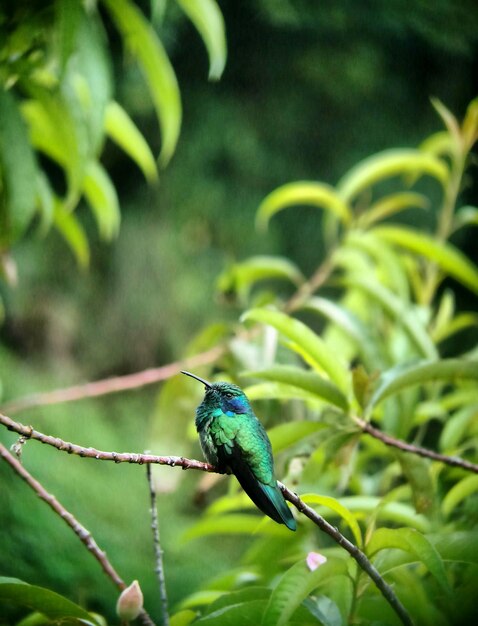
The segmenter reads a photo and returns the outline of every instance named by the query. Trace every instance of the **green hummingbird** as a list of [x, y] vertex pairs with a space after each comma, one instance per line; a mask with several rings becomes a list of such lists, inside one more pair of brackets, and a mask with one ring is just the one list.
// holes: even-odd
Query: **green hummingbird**
[[291, 530], [296, 531], [296, 522], [285, 500], [275, 477], [271, 444], [265, 429], [255, 415], [245, 394], [237, 385], [225, 382], [211, 383], [187, 371], [182, 372], [205, 385], [205, 397], [196, 410], [195, 424], [200, 440], [200, 444], [207, 461], [223, 472], [230, 470], [236, 477], [246, 493], [261, 511], [278, 523], [284, 524]]

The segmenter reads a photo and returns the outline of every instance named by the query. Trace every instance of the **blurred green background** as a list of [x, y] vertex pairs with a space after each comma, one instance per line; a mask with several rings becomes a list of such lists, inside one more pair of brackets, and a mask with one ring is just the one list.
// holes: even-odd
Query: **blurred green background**
[[[22, 395], [164, 364], [179, 358], [206, 323], [236, 318], [239, 309], [216, 294], [217, 275], [232, 262], [254, 254], [279, 253], [291, 257], [308, 276], [316, 266], [321, 254], [318, 215], [311, 209], [281, 214], [266, 235], [254, 230], [254, 215], [260, 200], [276, 186], [297, 179], [319, 179], [334, 184], [344, 171], [366, 155], [394, 146], [413, 146], [442, 125], [430, 105], [430, 96], [438, 97], [460, 118], [476, 92], [478, 71], [478, 9], [474, 0], [390, 1], [221, 0], [228, 40], [228, 63], [218, 83], [207, 82], [208, 63], [202, 40], [171, 2], [157, 2], [165, 11], [154, 22], [167, 48], [180, 84], [184, 110], [183, 124], [177, 151], [156, 187], [146, 185], [138, 168], [111, 143], [106, 145], [103, 162], [118, 189], [123, 224], [115, 242], [101, 242], [86, 206], [77, 210], [92, 245], [91, 265], [87, 271], [79, 271], [70, 250], [54, 231], [43, 239], [32, 232], [15, 246], [12, 254], [18, 268], [18, 286], [0, 285], [6, 315], [0, 329], [1, 403]], [[102, 464], [63, 455], [32, 443], [24, 451], [25, 464], [92, 532], [125, 579], [139, 578], [152, 612], [157, 611], [145, 472], [137, 467]], [[107, 615], [113, 614], [115, 591], [106, 594], [104, 574], [63, 523], [29, 492], [9, 468], [0, 463], [0, 560], [3, 574], [48, 586]], [[191, 425], [201, 391], [180, 381], [168, 393], [185, 395], [180, 415], [168, 413], [169, 403], [158, 387], [71, 404], [26, 411], [17, 418], [61, 438], [107, 450], [201, 455]], [[203, 476], [163, 467], [156, 472], [160, 486], [159, 509], [168, 591], [172, 605], [227, 568], [233, 567], [253, 539], [203, 538], [185, 542], [184, 535], [206, 503], [198, 494]], [[116, 96], [136, 122], [157, 153], [161, 141], [149, 96], [136, 66], [124, 59], [119, 43], [110, 32]], [[465, 252], [477, 260], [476, 232], [456, 241]], [[476, 202], [477, 190], [471, 186], [464, 193], [469, 203]], [[2, 441], [11, 444], [16, 437], [2, 431]], [[224, 480], [215, 488], [218, 493], [228, 488]], [[149, 3], [138, 4], [148, 13]]]

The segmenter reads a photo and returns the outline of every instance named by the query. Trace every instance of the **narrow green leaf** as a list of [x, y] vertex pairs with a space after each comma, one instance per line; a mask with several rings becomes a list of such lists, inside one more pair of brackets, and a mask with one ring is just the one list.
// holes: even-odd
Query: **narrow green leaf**
[[282, 577], [273, 591], [263, 616], [262, 626], [285, 626], [296, 609], [309, 595], [313, 591], [323, 584], [331, 581], [335, 576], [346, 574], [346, 563], [342, 560], [330, 560], [313, 571], [309, 571], [304, 558], [289, 569]]
[[392, 395], [410, 387], [437, 381], [445, 381], [451, 384], [463, 379], [478, 380], [478, 363], [473, 361], [467, 361], [456, 359], [446, 359], [437, 361], [422, 361], [409, 365], [400, 365], [382, 373], [378, 380], [377, 387], [370, 400], [367, 409], [368, 416], [375, 406], [386, 398]]
[[231, 514], [214, 517], [208, 517], [198, 522], [184, 534], [184, 540], [190, 540], [199, 537], [210, 535], [233, 535], [242, 534], [249, 535], [253, 533], [260, 535], [285, 537], [290, 531], [284, 526], [275, 523], [267, 524], [261, 524], [262, 517], [251, 514]]
[[40, 612], [53, 620], [63, 621], [69, 618], [75, 618], [91, 626], [99, 626], [93, 616], [78, 605], [58, 594], [42, 587], [26, 584], [22, 582], [9, 582], [9, 579], [4, 579], [0, 581], [0, 600], [4, 602], [8, 602]]
[[242, 626], [257, 626], [260, 622], [261, 617], [268, 600], [264, 599], [259, 599], [224, 607], [199, 619], [195, 624], [207, 626], [236, 626], [239, 624]]
[[361, 320], [345, 307], [330, 300], [317, 296], [313, 296], [304, 303], [302, 309], [320, 314], [334, 324], [350, 338], [354, 341], [365, 361], [372, 367], [376, 367], [381, 360], [381, 355], [373, 337], [369, 330]]
[[412, 149], [394, 149], [382, 152], [367, 158], [359, 163], [342, 178], [337, 185], [338, 194], [344, 202], [349, 203], [362, 191], [385, 179], [396, 176], [421, 175], [427, 174], [435, 178], [444, 186], [448, 180], [449, 174], [446, 165], [439, 159], [429, 154]]
[[341, 504], [353, 513], [361, 513], [365, 515], [376, 514], [378, 519], [387, 521], [402, 525], [408, 526], [422, 532], [429, 532], [430, 528], [430, 522], [425, 516], [416, 513], [415, 509], [410, 505], [400, 502], [389, 502], [383, 505], [383, 499], [372, 496], [348, 496], [338, 499]]
[[267, 309], [253, 309], [244, 313], [241, 319], [243, 321], [248, 320], [271, 325], [292, 342], [291, 348], [300, 353], [310, 358], [315, 367], [326, 372], [341, 391], [349, 390], [350, 382], [345, 365], [341, 364], [334, 353], [328, 348], [322, 339], [303, 323], [283, 313]]
[[455, 154], [460, 154], [462, 141], [461, 140], [461, 131], [457, 120], [447, 107], [437, 98], [431, 98], [432, 104], [444, 123], [449, 133], [454, 145]]
[[56, 0], [55, 5], [55, 40], [58, 50], [58, 55], [60, 62], [60, 73], [64, 72], [68, 61], [75, 48], [77, 32], [81, 21], [82, 11], [82, 7], [80, 3], [76, 2], [65, 2], [62, 0]]
[[88, 241], [82, 226], [74, 214], [66, 210], [60, 201], [56, 198], [54, 209], [54, 225], [69, 245], [75, 256], [78, 263], [81, 267], [86, 267], [89, 263], [89, 248]]
[[246, 588], [232, 591], [228, 593], [223, 594], [211, 603], [207, 609], [205, 614], [209, 615], [226, 607], [237, 605], [256, 600], [268, 600], [271, 594], [271, 590], [269, 588], [257, 586], [247, 586]]
[[327, 496], [323, 496], [315, 494], [304, 494], [300, 497], [306, 504], [313, 505], [319, 505], [324, 506], [338, 514], [347, 524], [352, 532], [355, 540], [356, 545], [360, 547], [362, 544], [362, 534], [358, 523], [353, 513], [349, 510], [335, 498]]
[[461, 331], [469, 328], [478, 326], [478, 313], [470, 312], [462, 312], [451, 318], [449, 322], [443, 325], [433, 333], [434, 340], [438, 343], [448, 338]]
[[145, 177], [148, 182], [155, 182], [158, 178], [156, 165], [154, 157], [144, 137], [127, 113], [116, 101], [110, 101], [106, 107], [105, 118], [105, 129], [107, 134], [135, 162], [142, 171]]
[[102, 0], [118, 28], [126, 45], [139, 64], [147, 82], [159, 121], [162, 134], [162, 147], [160, 156], [163, 166], [167, 164], [174, 153], [178, 138], [181, 124], [181, 104], [179, 90], [175, 74], [163, 46], [155, 32], [144, 16], [134, 3], [129, 0]]
[[297, 367], [279, 365], [263, 370], [247, 372], [243, 375], [264, 379], [269, 381], [282, 383], [300, 388], [317, 396], [344, 410], [348, 407], [347, 399], [335, 385], [312, 371], [307, 371]]
[[309, 205], [319, 207], [329, 211], [339, 218], [344, 224], [348, 224], [352, 218], [352, 213], [347, 203], [343, 201], [332, 187], [326, 184], [308, 181], [301, 181], [299, 182], [289, 183], [278, 188], [272, 192], [263, 200], [258, 209], [256, 216], [256, 223], [258, 228], [265, 229], [271, 217], [280, 211], [291, 206], [298, 205]]
[[197, 607], [208, 606], [227, 592], [220, 590], [214, 590], [201, 590], [192, 594], [188, 596], [179, 604], [182, 609], [186, 609], [192, 607]]
[[441, 131], [433, 134], [422, 142], [419, 146], [419, 150], [430, 154], [436, 157], [452, 155], [453, 151], [453, 145], [451, 135], [446, 131]]
[[392, 318], [402, 327], [418, 350], [421, 355], [432, 359], [438, 356], [436, 348], [416, 311], [411, 306], [407, 306], [402, 300], [387, 288], [371, 278], [360, 276], [354, 273], [349, 273], [342, 281], [346, 286], [355, 287], [363, 291], [377, 301]]
[[361, 231], [355, 230], [348, 233], [344, 243], [347, 248], [351, 247], [364, 251], [373, 262], [376, 269], [377, 278], [379, 282], [390, 289], [395, 293], [399, 295], [402, 300], [408, 302], [410, 299], [410, 288], [409, 279], [407, 275], [407, 268], [400, 255], [393, 246], [375, 235], [373, 231]]
[[470, 225], [473, 226], [478, 226], [478, 208], [468, 205], [459, 209], [456, 213], [454, 218], [453, 227], [455, 231], [462, 227]]
[[189, 626], [196, 618], [198, 614], [194, 611], [189, 609], [185, 609], [177, 612], [170, 616], [170, 626]]
[[438, 241], [432, 237], [407, 227], [391, 226], [382, 226], [374, 229], [375, 234], [409, 251], [420, 255], [434, 262], [447, 274], [451, 276], [474, 292], [478, 294], [478, 268], [461, 252], [449, 243]]
[[308, 402], [312, 402], [318, 404], [322, 402], [317, 395], [295, 386], [287, 384], [274, 382], [269, 382], [249, 386], [244, 390], [251, 401], [269, 399], [282, 400], [286, 400], [299, 399]]
[[35, 212], [36, 204], [35, 198], [37, 174], [36, 160], [30, 143], [26, 127], [18, 109], [13, 95], [1, 87], [0, 92], [0, 247], [7, 247], [21, 236], [29, 224]]
[[280, 424], [268, 430], [268, 435], [272, 445], [273, 453], [276, 454], [327, 427], [325, 423], [306, 421], [298, 421], [288, 423]]
[[258, 255], [249, 258], [242, 262], [234, 264], [220, 275], [217, 281], [218, 289], [222, 292], [229, 292], [233, 291], [238, 293], [242, 301], [246, 300], [250, 290], [255, 283], [261, 280], [270, 279], [277, 279], [288, 280], [297, 286], [303, 282], [304, 278], [297, 266], [285, 257]]
[[208, 52], [210, 65], [209, 72], [209, 80], [217, 80], [221, 77], [226, 63], [227, 51], [224, 20], [219, 7], [215, 0], [177, 0], [178, 3], [197, 29], [201, 36], [206, 46]]
[[445, 496], [442, 502], [442, 512], [445, 517], [449, 517], [453, 511], [461, 502], [474, 493], [478, 492], [478, 476], [472, 475], [464, 478], [452, 487]]
[[450, 589], [442, 559], [439, 553], [432, 543], [422, 534], [416, 530], [408, 528], [391, 529], [383, 528], [379, 528], [374, 533], [370, 541], [367, 546], [367, 554], [371, 557], [383, 549], [400, 549], [411, 553], [415, 555], [417, 559], [423, 563], [434, 577], [445, 592], [449, 593]]
[[410, 192], [402, 192], [385, 196], [377, 201], [360, 216], [359, 220], [359, 224], [366, 228], [384, 219], [404, 210], [411, 208], [419, 208], [424, 209], [429, 206], [429, 201], [427, 197], [422, 194]]
[[466, 149], [470, 150], [478, 139], [478, 97], [471, 101], [471, 102], [467, 108], [466, 114], [462, 126], [462, 134], [466, 144]]
[[98, 161], [91, 161], [87, 167], [83, 184], [83, 191], [86, 198], [93, 211], [98, 227], [101, 236], [105, 239], [110, 239], [117, 235], [121, 218], [116, 190], [106, 171]]
[[450, 417], [447, 420], [440, 436], [439, 445], [440, 450], [447, 452], [453, 451], [460, 443], [467, 433], [468, 425], [478, 418], [478, 404], [470, 398], [470, 403], [464, 406]]

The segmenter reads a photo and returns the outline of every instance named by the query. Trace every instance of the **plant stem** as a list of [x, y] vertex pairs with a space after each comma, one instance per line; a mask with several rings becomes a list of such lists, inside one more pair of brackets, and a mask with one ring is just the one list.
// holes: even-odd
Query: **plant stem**
[[159, 593], [161, 602], [162, 620], [163, 626], [169, 626], [170, 622], [169, 617], [167, 596], [163, 560], [163, 552], [160, 541], [159, 525], [157, 509], [157, 497], [152, 475], [151, 464], [147, 464], [147, 478], [149, 487], [151, 507], [151, 526], [153, 537], [156, 564], [155, 571], [158, 582]]

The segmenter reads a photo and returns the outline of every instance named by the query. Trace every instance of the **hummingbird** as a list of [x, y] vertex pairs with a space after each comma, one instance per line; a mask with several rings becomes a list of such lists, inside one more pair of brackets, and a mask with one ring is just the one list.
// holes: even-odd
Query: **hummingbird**
[[211, 383], [190, 372], [180, 372], [195, 379], [205, 386], [205, 395], [201, 404], [197, 407], [195, 422], [202, 450], [208, 462], [216, 467], [221, 472], [229, 471], [233, 473], [244, 490], [258, 508], [277, 523], [284, 524], [292, 531], [297, 530], [296, 522], [277, 483], [274, 472], [274, 464], [270, 440], [263, 426], [255, 415], [247, 397], [239, 386], [226, 382]]

